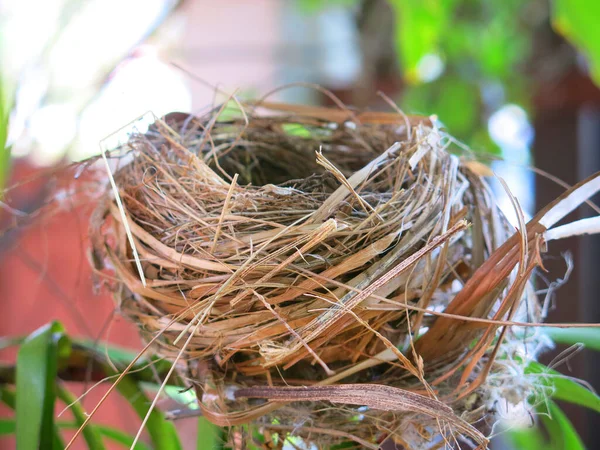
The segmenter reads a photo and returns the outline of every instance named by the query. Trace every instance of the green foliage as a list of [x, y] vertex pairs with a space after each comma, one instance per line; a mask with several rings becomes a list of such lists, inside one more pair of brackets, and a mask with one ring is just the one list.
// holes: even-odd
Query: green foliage
[[552, 21], [555, 30], [566, 37], [573, 44], [585, 54], [588, 60], [590, 69], [590, 73], [596, 84], [600, 85], [600, 2], [596, 1], [582, 0], [553, 0]]
[[[401, 105], [405, 111], [437, 116], [451, 134], [459, 138], [475, 150], [498, 154], [500, 150], [491, 140], [487, 131], [487, 117], [507, 100], [527, 107], [526, 90], [519, 90], [516, 96], [514, 86], [520, 86], [517, 68], [529, 54], [530, 38], [520, 27], [515, 19], [523, 8], [522, 2], [514, 0], [493, 0], [485, 3], [471, 0], [392, 0], [397, 21], [396, 42], [404, 77], [408, 82]], [[428, 58], [437, 61], [438, 73], [427, 72], [424, 62]], [[500, 95], [490, 103], [485, 101], [485, 90], [495, 89]]]
[[[457, 76], [446, 76], [426, 85], [417, 85], [408, 90], [403, 100], [403, 107], [410, 111], [437, 115], [441, 122], [456, 136], [462, 139], [467, 138], [474, 133], [473, 126], [479, 119], [480, 101], [477, 91], [467, 82]], [[457, 101], [461, 107], [460, 115], [457, 113]]]
[[564, 413], [553, 401], [548, 401], [548, 414], [540, 414], [540, 417], [549, 435], [549, 442], [547, 446], [537, 448], [546, 448], [554, 450], [585, 450], [585, 447], [573, 426]]
[[512, 443], [512, 447], [517, 450], [538, 450], [543, 449], [546, 444], [544, 437], [539, 427], [535, 426], [530, 427], [531, 428], [513, 429], [507, 434], [508, 440]]
[[[155, 407], [152, 411], [146, 424], [146, 428], [153, 444], [154, 448], [162, 450], [183, 450], [180, 441], [173, 423], [166, 420], [163, 413]], [[144, 419], [149, 410], [151, 402], [146, 395], [138, 382], [131, 376], [126, 375], [116, 387], [119, 392], [130, 404], [141, 419]]]
[[[515, 103], [526, 109], [529, 107], [531, 91], [523, 74], [523, 67], [530, 53], [533, 34], [528, 9], [544, 7], [543, 3], [534, 8], [531, 3], [518, 0], [390, 0], [396, 20], [394, 40], [404, 78], [408, 83], [401, 103], [402, 109], [409, 112], [437, 115], [448, 131], [476, 150], [499, 154], [500, 150], [491, 140], [487, 131], [487, 120], [490, 114], [505, 103]], [[600, 3], [583, 0], [554, 0], [552, 17], [555, 30], [564, 35], [588, 57], [592, 78], [600, 84]], [[354, 1], [319, 2], [311, 0], [300, 0], [300, 5], [306, 11], [317, 11], [332, 3], [354, 5]], [[431, 57], [435, 58], [441, 72], [430, 79], [425, 76], [424, 61]], [[496, 92], [495, 99], [490, 100], [489, 90]]]
[[[124, 447], [129, 449], [133, 445], [134, 437], [115, 428], [101, 425], [95, 425], [95, 429], [106, 439], [119, 444]], [[67, 423], [59, 422], [58, 425], [60, 429], [76, 430], [81, 426], [77, 423]], [[138, 441], [133, 450], [153, 450], [144, 443]]]
[[0, 437], [2, 436], [11, 435], [15, 433], [16, 429], [16, 423], [14, 419], [0, 419]]
[[[125, 448], [130, 448], [134, 440], [133, 436], [111, 427], [100, 425], [96, 425], [94, 428], [103, 438], [121, 445]], [[0, 419], [0, 437], [12, 435], [16, 432], [16, 421], [13, 419]], [[67, 430], [72, 431], [78, 429], [80, 425], [79, 422], [74, 422], [60, 421], [55, 424], [61, 430]], [[146, 444], [138, 442], [135, 447], [135, 450], [152, 450]]]
[[[525, 108], [529, 105], [530, 90], [526, 85], [522, 71], [531, 49], [532, 34], [531, 25], [525, 18], [531, 3], [518, 0], [391, 0], [397, 23], [395, 41], [404, 77], [408, 84], [402, 106], [405, 111], [437, 115], [450, 132], [477, 150], [498, 153], [499, 149], [492, 144], [486, 132], [487, 117], [504, 102], [516, 103]], [[555, 29], [566, 37], [588, 57], [592, 79], [600, 85], [600, 3], [583, 0], [556, 0], [552, 2], [552, 18]], [[422, 77], [420, 65], [432, 54], [443, 64], [442, 72], [434, 82]], [[495, 89], [499, 94], [494, 101], [485, 100], [485, 90]]]
[[56, 430], [54, 424], [54, 408], [56, 396], [56, 379], [59, 361], [67, 357], [70, 351], [70, 343], [64, 332], [63, 326], [56, 321], [41, 328], [28, 337], [20, 347], [17, 358], [16, 385], [16, 432], [17, 448], [24, 450], [37, 450], [41, 445], [48, 448], [52, 448], [51, 442], [55, 442]]
[[557, 450], [584, 450], [585, 448], [573, 426], [564, 413], [553, 401], [548, 401], [546, 404], [542, 405], [537, 409], [538, 415], [549, 439], [547, 439], [539, 427], [535, 426], [529, 428], [512, 430], [508, 435], [508, 439], [512, 443], [514, 448], [520, 450], [538, 450], [542, 449]]
[[[16, 396], [15, 392], [4, 387], [0, 384], [0, 401], [13, 411], [16, 409]], [[53, 429], [52, 444], [47, 446], [50, 448], [61, 450], [63, 447], [63, 443], [57, 429]], [[16, 433], [17, 428], [16, 425], [16, 420], [12, 419], [13, 425], [5, 424], [5, 428], [6, 434], [12, 430], [12, 433]], [[40, 448], [44, 448], [41, 445]]]
[[531, 398], [532, 403], [537, 404], [536, 412], [549, 438], [548, 441], [538, 425], [525, 429], [514, 429], [507, 434], [515, 449], [524, 450], [535, 450], [546, 448], [553, 450], [579, 450], [585, 448], [573, 426], [563, 412], [553, 400], [559, 400], [579, 405], [600, 413], [600, 397], [576, 381], [556, 371], [536, 362], [530, 362], [524, 372], [529, 375], [538, 376], [538, 383], [547, 388], [543, 393], [541, 398]]
[[223, 447], [224, 437], [223, 432], [223, 428], [216, 426], [203, 417], [199, 417], [198, 421], [197, 450], [221, 450]]
[[[64, 445], [60, 431], [77, 429], [85, 422], [87, 415], [80, 402], [57, 379], [58, 372], [68, 364], [71, 356], [76, 355], [76, 359], [86, 355], [93, 357], [94, 363], [103, 364], [97, 357], [95, 346], [87, 342], [71, 341], [60, 323], [54, 321], [36, 331], [26, 338], [4, 339], [0, 343], [0, 347], [19, 345], [15, 377], [15, 391], [0, 383], [0, 401], [15, 411], [15, 418], [0, 422], [0, 436], [15, 433], [18, 449], [63, 449]], [[136, 376], [126, 375], [116, 388], [141, 418], [145, 417], [151, 403], [142, 387], [149, 380], [156, 380], [156, 374], [165, 373], [166, 361], [151, 358], [143, 360], [134, 367]], [[181, 450], [182, 446], [173, 423], [167, 420], [160, 410], [154, 409], [148, 418], [147, 429], [153, 448], [157, 450]], [[116, 429], [89, 423], [83, 430], [82, 434], [88, 448], [92, 450], [105, 450], [104, 438], [131, 448], [134, 441], [133, 437]], [[112, 362], [120, 366], [129, 364], [135, 357], [135, 353], [115, 347], [107, 347]], [[57, 397], [66, 405], [74, 418], [73, 422], [55, 421], [55, 405]], [[101, 368], [108, 377], [117, 373], [105, 362]], [[141, 450], [149, 450], [148, 445], [138, 442], [134, 448]], [[153, 364], [156, 373], [148, 366], [149, 362]], [[214, 435], [218, 435], [219, 429], [214, 429]], [[7, 376], [8, 383], [14, 378]], [[169, 390], [177, 390], [172, 385]]]
[[396, 19], [396, 29], [395, 42], [406, 80], [410, 83], [418, 83], [420, 79], [418, 73], [418, 65], [424, 56], [430, 54], [439, 54], [441, 41], [448, 27], [456, 0], [391, 0], [391, 4], [394, 8]]
[[[77, 400], [76, 397], [61, 385], [58, 385], [58, 389], [57, 394], [59, 399], [65, 403], [65, 405], [70, 405], [70, 410], [74, 417], [76, 425], [79, 427], [83, 425], [86, 419], [86, 415], [81, 405]], [[105, 449], [100, 431], [96, 428], [94, 424], [88, 424], [83, 430], [82, 434], [87, 444], [88, 450], [103, 450]]]
[[525, 373], [539, 375], [539, 382], [548, 388], [547, 394], [551, 394], [552, 399], [560, 400], [585, 407], [600, 413], [600, 397], [576, 381], [556, 371], [536, 362], [530, 362], [527, 367]]
[[586, 348], [593, 350], [600, 351], [600, 328], [565, 328], [545, 327], [544, 331], [554, 342], [569, 345], [574, 345], [579, 343], [583, 344]]

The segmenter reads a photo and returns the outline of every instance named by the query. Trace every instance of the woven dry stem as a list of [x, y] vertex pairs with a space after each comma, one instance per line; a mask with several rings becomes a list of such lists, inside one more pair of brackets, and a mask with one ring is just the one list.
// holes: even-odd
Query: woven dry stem
[[[128, 158], [114, 174], [124, 208], [122, 214], [110, 189], [92, 219], [93, 257], [99, 272], [109, 266], [119, 281], [112, 285], [119, 308], [149, 341], [154, 338], [153, 351], [177, 362], [195, 388], [203, 414], [215, 424], [232, 427], [250, 422], [266, 432], [294, 433], [320, 446], [350, 440], [365, 448], [376, 448], [387, 439], [408, 448], [458, 447], [458, 440], [485, 448], [486, 434], [495, 421], [497, 401], [525, 402], [534, 386], [523, 374], [524, 349], [539, 349], [539, 336], [529, 329], [509, 327], [510, 321], [539, 322], [541, 312], [529, 278], [540, 261], [545, 231], [556, 222], [545, 218], [582, 185], [576, 186], [518, 230], [508, 224], [481, 174], [486, 171], [436, 128], [426, 118], [265, 103], [242, 105], [243, 113], [226, 120], [220, 107], [200, 117], [176, 113], [155, 122], [145, 134], [135, 134], [121, 150]], [[137, 252], [145, 281], [137, 271], [133, 247]], [[130, 227], [134, 245], [127, 238], [125, 220]]]

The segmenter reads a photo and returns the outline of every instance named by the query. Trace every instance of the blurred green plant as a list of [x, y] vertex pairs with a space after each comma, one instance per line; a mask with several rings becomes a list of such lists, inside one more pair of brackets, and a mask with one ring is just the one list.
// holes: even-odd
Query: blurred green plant
[[[544, 9], [550, 8], [551, 21], [556, 31], [564, 36], [586, 56], [590, 66], [590, 76], [600, 85], [600, 3], [583, 0], [558, 0], [549, 2], [512, 0], [430, 0], [389, 0], [395, 11], [397, 23], [395, 41], [404, 77], [409, 84], [401, 104], [405, 110], [437, 115], [453, 135], [463, 140], [473, 148], [499, 152], [498, 148], [492, 143], [486, 130], [489, 115], [505, 103], [514, 103], [529, 111], [531, 99], [527, 79], [523, 74], [525, 65], [531, 55], [533, 31], [543, 14]], [[427, 63], [432, 61], [439, 65], [437, 77], [432, 80], [427, 79]]]
[[[86, 341], [71, 340], [60, 323], [52, 322], [23, 339], [3, 339], [0, 343], [0, 349], [15, 345], [19, 346], [16, 365], [0, 365], [0, 401], [14, 411], [14, 418], [0, 420], [0, 438], [14, 434], [18, 449], [65, 449], [63, 431], [77, 429], [83, 424], [87, 417], [87, 413], [78, 398], [68, 390], [62, 380], [65, 375], [67, 380], [85, 382], [87, 378], [74, 379], [67, 374], [83, 374], [100, 371], [101, 376], [108, 382], [118, 373], [114, 370], [122, 371], [135, 357], [135, 353], [112, 347], [106, 347], [108, 358], [96, 350], [96, 346]], [[149, 409], [151, 402], [143, 387], [147, 383], [157, 384], [170, 365], [156, 358], [142, 358], [118, 384], [117, 390], [127, 401], [140, 418], [144, 418]], [[162, 410], [154, 409], [151, 413], [146, 427], [151, 445], [139, 441], [134, 448], [141, 450], [181, 450], [182, 446], [173, 423], [167, 420]], [[82, 438], [90, 450], [105, 450], [105, 441], [111, 441], [129, 448], [134, 443], [134, 437], [114, 428], [90, 423], [83, 429]], [[55, 406], [58, 400], [72, 413], [73, 421], [57, 420]], [[181, 385], [178, 380], [172, 380], [171, 389], [181, 390]], [[214, 446], [199, 446], [198, 450], [213, 450]]]
[[[15, 411], [14, 417], [0, 420], [0, 438], [15, 435], [18, 449], [64, 449], [63, 431], [77, 430], [88, 416], [82, 404], [65, 386], [64, 381], [86, 381], [85, 377], [77, 379], [70, 378], [70, 374], [100, 372], [108, 384], [137, 357], [135, 352], [111, 346], [70, 338], [60, 323], [52, 322], [24, 338], [7, 338], [0, 340], [0, 349], [12, 346], [19, 346], [16, 366], [0, 365], [0, 401]], [[537, 362], [530, 362], [524, 375], [536, 378], [540, 393], [530, 399], [540, 420], [530, 428], [507, 431], [508, 438], [518, 450], [537, 450], [541, 448], [556, 450], [577, 450], [585, 448], [572, 425], [555, 401], [569, 402], [600, 413], [600, 397], [575, 380]], [[154, 395], [171, 366], [168, 362], [155, 357], [141, 357], [117, 387], [118, 391], [142, 420], [145, 416], [151, 403], [149, 395]], [[159, 409], [154, 409], [146, 426], [150, 443], [138, 442], [134, 448], [140, 450], [180, 450], [182, 446], [174, 426]], [[91, 423], [84, 429], [82, 436], [87, 448], [93, 450], [104, 450], [109, 441], [128, 448], [134, 443], [134, 437], [118, 429]], [[216, 426], [200, 416], [198, 420], [197, 450], [223, 450], [227, 429]], [[241, 427], [238, 432], [249, 437], [247, 444], [250, 449], [265, 448], [265, 438], [246, 427]], [[62, 402], [72, 414], [74, 420], [57, 420], [54, 404], [58, 401]], [[170, 379], [166, 388], [180, 396], [185, 385], [178, 379]], [[588, 329], [584, 336], [586, 341], [596, 343], [600, 341], [600, 329]], [[557, 337], [557, 342], [572, 344], [581, 334], [565, 333]], [[331, 449], [354, 448], [355, 444], [350, 442], [334, 445]], [[271, 439], [298, 440], [292, 436], [272, 434]], [[97, 351], [99, 344], [106, 352]]]
[[397, 22], [395, 41], [404, 77], [408, 84], [401, 103], [404, 110], [436, 115], [453, 135], [477, 150], [499, 153], [500, 149], [492, 142], [487, 131], [487, 120], [493, 112], [505, 103], [515, 103], [527, 109], [528, 98], [526, 94], [523, 77], [518, 69], [525, 61], [529, 55], [531, 36], [519, 18], [528, 4], [519, 0], [492, 0], [488, 1], [456, 0], [423, 1], [415, 0], [392, 0]]
[[[537, 362], [530, 362], [524, 373], [529, 376], [535, 376], [538, 381], [538, 385], [544, 387], [542, 397], [530, 399], [531, 403], [536, 405], [535, 412], [539, 419], [532, 427], [524, 429], [512, 429], [507, 434], [508, 439], [516, 450], [536, 450], [544, 448], [552, 450], [584, 450], [585, 446], [568, 418], [554, 400], [575, 404], [600, 413], [600, 397], [595, 393], [577, 381]], [[574, 329], [544, 328], [543, 331], [556, 343], [571, 345], [584, 345], [591, 344], [590, 349], [598, 350], [597, 346], [600, 341], [600, 328]]]
[[597, 351], [600, 351], [600, 333], [598, 329], [588, 328], [568, 328], [546, 327], [544, 331], [554, 342], [569, 345], [583, 344], [586, 348]]
[[3, 190], [5, 186], [9, 171], [11, 150], [7, 144], [9, 131], [9, 119], [12, 106], [11, 94], [8, 87], [8, 83], [0, 76], [0, 200], [2, 200], [3, 194]]
[[600, 2], [585, 0], [553, 0], [552, 22], [556, 31], [564, 36], [586, 56], [589, 65], [591, 77], [597, 85], [600, 85]]
[[[487, 129], [489, 117], [505, 104], [516, 104], [528, 112], [531, 108], [531, 75], [526, 75], [526, 66], [531, 59], [534, 31], [550, 21], [556, 31], [562, 35], [587, 57], [591, 77], [600, 85], [600, 2], [584, 0], [428, 0], [386, 0], [392, 9], [396, 24], [393, 39], [400, 68], [406, 85], [399, 103], [403, 110], [413, 113], [435, 114], [451, 133], [474, 149], [499, 154], [501, 149], [491, 139]], [[298, 0], [303, 10], [314, 11], [330, 6], [350, 6], [358, 10], [357, 5], [373, 5], [377, 0], [317, 2], [313, 0]]]

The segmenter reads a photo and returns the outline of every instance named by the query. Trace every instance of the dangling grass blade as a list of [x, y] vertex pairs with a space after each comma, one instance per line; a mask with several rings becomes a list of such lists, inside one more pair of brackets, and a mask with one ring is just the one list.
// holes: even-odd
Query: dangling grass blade
[[34, 450], [52, 448], [52, 444], [56, 435], [54, 425], [54, 407], [56, 396], [56, 382], [59, 360], [68, 357], [70, 350], [70, 343], [61, 324], [57, 322], [53, 322], [35, 331], [25, 340], [18, 351], [16, 377], [16, 433], [17, 447], [21, 450]]
[[526, 370], [526, 374], [540, 374], [542, 382], [553, 390], [552, 398], [579, 405], [590, 409], [600, 413], [600, 397], [596, 394], [577, 382], [537, 362], [530, 362]]
[[219, 450], [223, 449], [224, 438], [223, 433], [223, 428], [213, 424], [204, 417], [200, 416], [198, 422], [197, 450]]
[[600, 328], [563, 328], [550, 327], [544, 328], [544, 332], [550, 336], [554, 342], [568, 345], [572, 345], [580, 343], [585, 345], [586, 348], [600, 351]]
[[[161, 411], [155, 408], [151, 411], [146, 427], [155, 448], [161, 450], [183, 450], [175, 428], [172, 422], [167, 421]], [[120, 393], [129, 402], [140, 418], [144, 418], [148, 412], [151, 402], [143, 391], [139, 384], [129, 376], [125, 376], [118, 385], [117, 389]]]
[[[77, 400], [75, 396], [62, 386], [58, 384], [57, 389], [57, 397], [66, 405], [70, 405], [69, 409], [73, 415], [75, 422], [79, 427], [83, 424], [86, 418], [86, 415], [81, 405]], [[82, 434], [87, 444], [89, 450], [104, 450], [105, 448], [101, 435], [94, 425], [88, 424], [83, 430]]]
[[553, 402], [548, 401], [548, 412], [550, 416], [543, 414], [539, 415], [550, 437], [550, 445], [542, 448], [551, 448], [554, 450], [585, 450], [585, 447], [573, 426], [561, 409]]

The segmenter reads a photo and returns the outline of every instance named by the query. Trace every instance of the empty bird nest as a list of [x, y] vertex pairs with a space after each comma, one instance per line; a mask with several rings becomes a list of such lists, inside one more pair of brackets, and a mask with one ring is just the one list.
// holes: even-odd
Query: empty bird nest
[[371, 449], [391, 441], [407, 449], [467, 445], [484, 449], [500, 403], [525, 404], [537, 387], [524, 373], [525, 362], [541, 347], [539, 333], [523, 325], [540, 321], [540, 309], [530, 279], [548, 240], [573, 233], [561, 227], [546, 231], [599, 187], [595, 176], [577, 185], [526, 223], [514, 199], [520, 227], [509, 226], [482, 174], [486, 169], [426, 118], [387, 113], [307, 107], [262, 102], [239, 105], [238, 114], [225, 114], [221, 107], [199, 117], [175, 112], [155, 121], [145, 133], [133, 134], [119, 150], [124, 157], [113, 174], [116, 190], [108, 188], [91, 221], [93, 256], [98, 271], [111, 269], [119, 282], [112, 284], [119, 310], [138, 327], [154, 353], [172, 360], [196, 391], [201, 412], [209, 421], [229, 429], [228, 439], [252, 439], [252, 426], [267, 436], [297, 436], [322, 448], [345, 442]]

